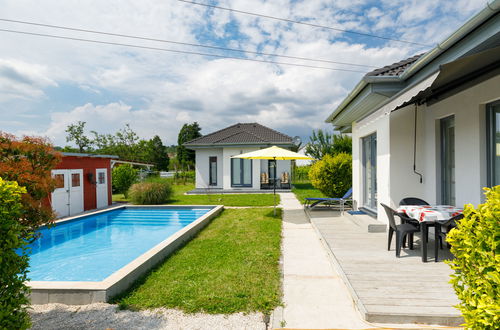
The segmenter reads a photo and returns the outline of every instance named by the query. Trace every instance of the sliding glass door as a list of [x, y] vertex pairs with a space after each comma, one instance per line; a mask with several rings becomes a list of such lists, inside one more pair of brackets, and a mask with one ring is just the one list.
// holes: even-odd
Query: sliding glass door
[[231, 187], [252, 187], [252, 160], [245, 159], [231, 158]]
[[377, 208], [377, 157], [376, 134], [372, 134], [362, 139], [362, 152], [363, 174], [363, 206], [372, 210], [376, 210]]
[[455, 127], [454, 116], [450, 116], [440, 120], [441, 150], [441, 204], [448, 205], [455, 205]]
[[495, 102], [495, 103], [488, 105], [488, 120], [487, 124], [488, 128], [487, 144], [488, 148], [488, 184], [490, 187], [500, 185], [500, 102]]

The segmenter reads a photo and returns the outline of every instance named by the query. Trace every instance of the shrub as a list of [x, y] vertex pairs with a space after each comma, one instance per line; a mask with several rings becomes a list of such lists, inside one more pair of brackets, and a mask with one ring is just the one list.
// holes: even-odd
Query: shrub
[[113, 168], [112, 173], [112, 184], [114, 192], [123, 193], [127, 198], [127, 193], [129, 189], [138, 179], [138, 170], [133, 168], [130, 164], [124, 164]]
[[490, 189], [485, 188], [487, 201], [476, 208], [471, 205], [466, 205], [464, 209], [464, 218], [458, 222], [457, 227], [449, 232], [447, 240], [451, 245], [451, 251], [456, 257], [448, 263], [454, 271], [451, 282], [460, 301], [459, 307], [465, 320], [466, 327], [473, 329], [494, 329], [500, 324], [500, 185]]
[[352, 155], [345, 153], [340, 153], [334, 156], [326, 155], [320, 160], [313, 164], [309, 172], [309, 177], [313, 186], [322, 192], [325, 196], [332, 197], [342, 197], [352, 185]]
[[305, 165], [307, 166], [296, 166], [294, 169], [293, 174], [294, 172], [294, 177], [293, 182], [299, 182], [308, 181], [308, 174], [311, 167], [310, 165]]
[[25, 252], [26, 241], [22, 236], [24, 226], [18, 221], [23, 212], [21, 198], [23, 194], [26, 194], [26, 189], [20, 186], [15, 182], [5, 181], [0, 177], [0, 287], [0, 329], [26, 329], [30, 327], [30, 318], [27, 312], [29, 288], [24, 283], [27, 279], [28, 257]]
[[133, 204], [144, 205], [159, 204], [163, 204], [167, 202], [170, 198], [173, 192], [171, 185], [169, 182], [159, 180], [155, 180], [152, 182], [144, 182], [135, 184], [129, 189], [129, 193], [130, 199]]
[[49, 203], [40, 202], [50, 194], [56, 185], [51, 175], [51, 171], [60, 161], [60, 154], [54, 151], [53, 147], [46, 138], [24, 136], [23, 138], [18, 138], [13, 135], [0, 132], [0, 172], [3, 179], [9, 181], [14, 181], [26, 188], [27, 193], [22, 195], [21, 199], [22, 205], [21, 215], [18, 217], [18, 221], [23, 225], [24, 229], [22, 234], [24, 238], [32, 234], [32, 230], [43, 224], [50, 224], [55, 218], [53, 211]]

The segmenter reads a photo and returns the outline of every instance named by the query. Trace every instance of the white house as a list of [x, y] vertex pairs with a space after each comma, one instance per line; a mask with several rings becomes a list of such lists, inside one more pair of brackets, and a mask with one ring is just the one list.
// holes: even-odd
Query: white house
[[339, 131], [352, 133], [353, 143], [353, 197], [359, 207], [377, 216], [380, 221], [387, 221], [380, 202], [395, 207], [403, 197], [419, 197], [432, 204], [463, 205], [467, 203], [477, 204], [483, 201], [483, 187], [500, 184], [500, 0], [495, 0], [446, 39], [428, 52], [376, 70], [365, 75], [352, 91], [327, 119]]
[[278, 189], [290, 189], [291, 161], [287, 160], [254, 160], [231, 158], [233, 156], [244, 153], [254, 151], [274, 145], [288, 149], [294, 145], [291, 137], [257, 123], [239, 123], [185, 143], [184, 146], [195, 151], [196, 190], [193, 192], [204, 192], [208, 190], [233, 191], [248, 191], [272, 188], [274, 178]]

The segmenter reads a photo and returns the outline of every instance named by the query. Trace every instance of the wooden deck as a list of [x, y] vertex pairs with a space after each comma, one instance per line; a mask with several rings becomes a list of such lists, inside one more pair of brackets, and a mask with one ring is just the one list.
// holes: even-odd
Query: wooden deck
[[312, 223], [330, 251], [332, 258], [348, 287], [358, 308], [365, 319], [370, 322], [387, 323], [417, 323], [455, 326], [464, 323], [460, 313], [454, 306], [459, 303], [449, 282], [451, 271], [449, 266], [442, 261], [443, 257], [450, 257], [449, 250], [440, 250], [440, 262], [433, 262], [433, 241], [430, 241], [428, 248], [429, 262], [425, 263], [421, 262], [420, 243], [417, 237], [414, 251], [403, 250], [400, 258], [395, 258], [394, 241], [390, 251], [387, 251], [387, 234], [383, 232], [368, 232], [365, 216], [340, 215], [336, 212], [328, 211], [308, 211]]

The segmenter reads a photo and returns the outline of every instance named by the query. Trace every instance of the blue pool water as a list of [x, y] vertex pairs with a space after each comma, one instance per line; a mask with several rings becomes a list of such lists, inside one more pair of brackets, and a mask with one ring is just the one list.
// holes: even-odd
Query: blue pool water
[[101, 281], [170, 236], [208, 212], [210, 208], [203, 209], [171, 208], [122, 208], [61, 223], [51, 228], [40, 228], [41, 237], [31, 244], [29, 278], [33, 281]]

